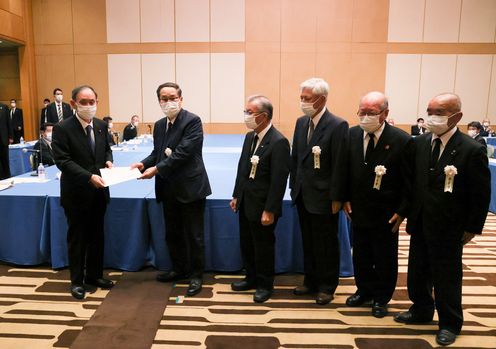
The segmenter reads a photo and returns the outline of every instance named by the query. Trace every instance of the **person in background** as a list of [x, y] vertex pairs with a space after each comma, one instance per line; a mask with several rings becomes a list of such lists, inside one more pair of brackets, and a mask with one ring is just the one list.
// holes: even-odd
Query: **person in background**
[[468, 135], [481, 144], [487, 149], [487, 145], [485, 140], [483, 136], [480, 135], [482, 130], [482, 125], [477, 121], [472, 121], [474, 122], [470, 122], [467, 126], [468, 130]]
[[45, 98], [43, 102], [44, 103], [44, 107], [41, 109], [40, 116], [40, 120], [39, 124], [40, 128], [40, 130], [44, 123], [48, 122], [47, 119], [47, 110], [49, 103], [50, 105], [50, 100], [47, 98]]
[[41, 150], [37, 158], [39, 160], [33, 163], [33, 169], [37, 168], [41, 158], [41, 163], [46, 166], [50, 166], [55, 164], [53, 151], [52, 148], [52, 138], [53, 124], [49, 123], [44, 123], [40, 130], [41, 139], [34, 145], [34, 150]]
[[12, 130], [10, 122], [9, 109], [5, 104], [0, 103], [0, 179], [11, 178], [9, 159], [9, 144], [12, 144], [13, 142]]
[[411, 127], [411, 135], [413, 136], [417, 136], [425, 133], [427, 130], [424, 126], [424, 119], [420, 117], [420, 118], [417, 119], [417, 124], [412, 126]]
[[131, 119], [131, 122], [124, 128], [123, 135], [123, 141], [127, 141], [136, 138], [138, 135], [139, 115], [133, 115]]
[[50, 103], [47, 107], [47, 115], [46, 122], [54, 124], [61, 121], [73, 116], [73, 111], [70, 105], [64, 102], [63, 101], [63, 91], [59, 88], [55, 88], [53, 92], [54, 98], [54, 102]]
[[480, 133], [480, 136], [483, 137], [495, 137], [496, 133], [495, 133], [490, 125], [490, 120], [488, 119], [484, 119], [482, 123], [483, 128]]
[[109, 144], [112, 146], [116, 144], [113, 137], [113, 130], [112, 132], [113, 126], [112, 117], [108, 116], [107, 116], [102, 119], [107, 123], [107, 136]]
[[17, 108], [17, 103], [15, 99], [11, 99], [10, 104], [11, 109], [9, 113], [11, 125], [14, 144], [19, 143], [21, 138], [25, 139], [24, 138], [23, 115], [22, 109]]
[[238, 165], [236, 180], [230, 207], [235, 212], [239, 212], [240, 246], [246, 272], [246, 276], [243, 280], [230, 284], [233, 291], [242, 291], [256, 289], [253, 300], [260, 303], [269, 299], [273, 291], [275, 260], [275, 236], [274, 232], [278, 219], [282, 214], [282, 203], [290, 167], [290, 146], [288, 141], [271, 123], [273, 111], [273, 106], [266, 96], [259, 95], [248, 97], [245, 109], [245, 124], [251, 131], [246, 134]]

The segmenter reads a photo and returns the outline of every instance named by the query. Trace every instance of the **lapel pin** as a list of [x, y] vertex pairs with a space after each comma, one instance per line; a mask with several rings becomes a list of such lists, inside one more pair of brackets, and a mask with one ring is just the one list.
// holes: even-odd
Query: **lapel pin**
[[388, 145], [385, 145], [385, 149], [388, 150], [389, 150], [390, 146], [391, 145], [386, 144]]

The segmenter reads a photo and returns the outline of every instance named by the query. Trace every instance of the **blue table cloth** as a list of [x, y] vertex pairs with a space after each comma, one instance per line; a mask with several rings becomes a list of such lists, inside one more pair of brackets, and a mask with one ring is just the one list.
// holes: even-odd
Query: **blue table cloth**
[[[47, 177], [51, 181], [41, 184], [19, 184], [10, 189], [0, 192], [0, 208], [3, 222], [0, 226], [0, 236], [5, 243], [0, 244], [0, 260], [28, 266], [49, 261], [54, 269], [68, 266], [66, 235], [67, 225], [63, 209], [59, 203], [59, 182], [56, 176], [58, 169], [54, 166], [47, 168]], [[164, 236], [164, 222], [161, 205], [156, 202], [154, 194], [154, 180], [142, 180], [123, 183], [110, 187], [111, 201], [107, 208], [105, 223], [105, 267], [134, 271], [146, 265], [151, 265], [163, 270], [169, 269], [171, 265]], [[239, 238], [238, 216], [229, 209], [239, 156], [244, 135], [206, 135], [204, 143], [204, 158], [213, 193], [207, 200], [205, 215], [205, 265], [207, 270], [236, 271], [242, 268]], [[276, 233], [276, 272], [302, 272], [303, 268], [301, 237], [296, 209], [291, 205], [287, 190], [283, 204], [283, 216], [278, 222]], [[146, 157], [152, 150], [151, 140], [139, 144], [124, 144], [113, 152], [115, 166], [127, 166]], [[341, 247], [341, 276], [353, 276], [353, 270], [349, 237], [349, 224], [342, 213], [339, 224], [339, 235]]]
[[17, 176], [25, 173], [31, 171], [31, 167], [30, 163], [29, 158], [31, 154], [30, 152], [24, 153], [23, 150], [26, 149], [32, 149], [35, 143], [35, 141], [23, 144], [19, 144], [9, 145], [9, 164], [10, 168], [11, 176]]

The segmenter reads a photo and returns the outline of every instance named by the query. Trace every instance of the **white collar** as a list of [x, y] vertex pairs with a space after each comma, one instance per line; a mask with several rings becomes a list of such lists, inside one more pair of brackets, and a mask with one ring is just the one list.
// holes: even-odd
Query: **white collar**
[[255, 134], [258, 136], [259, 140], [260, 143], [272, 125], [272, 124], [270, 121], [269, 123], [263, 130], [258, 133]]
[[314, 128], [316, 128], [322, 116], [325, 112], [326, 111], [326, 107], [324, 105], [324, 108], [317, 114], [312, 118], [311, 117], [312, 122], [313, 120]]
[[[383, 132], [385, 128], [386, 121], [384, 121], [380, 127], [375, 131], [373, 133], [377, 141], [379, 139]], [[362, 130], [363, 132], [363, 138], [365, 139], [368, 135], [369, 134]]]
[[443, 146], [447, 146], [446, 145], [457, 130], [457, 125], [450, 130], [445, 133], [440, 137], [437, 135], [432, 133], [431, 146], [435, 139], [440, 138]]
[[81, 125], [86, 132], [86, 128], [89, 124], [93, 129], [93, 118], [90, 122], [90, 123], [87, 122], [78, 115], [76, 111], [76, 116]]

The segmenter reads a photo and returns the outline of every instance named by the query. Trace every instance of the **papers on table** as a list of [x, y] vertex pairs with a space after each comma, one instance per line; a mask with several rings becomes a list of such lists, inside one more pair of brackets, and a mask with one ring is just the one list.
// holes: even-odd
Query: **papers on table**
[[141, 176], [141, 172], [136, 168], [131, 170], [130, 167], [114, 167], [110, 169], [106, 168], [100, 170], [102, 178], [105, 182], [106, 186], [109, 186], [128, 181], [139, 178]]
[[51, 180], [46, 178], [32, 177], [14, 177], [4, 180], [0, 181], [0, 190], [4, 190], [9, 188], [16, 184], [31, 183], [45, 183]]
[[3, 180], [5, 181], [0, 181], [0, 191], [7, 189], [13, 186], [13, 180]]

